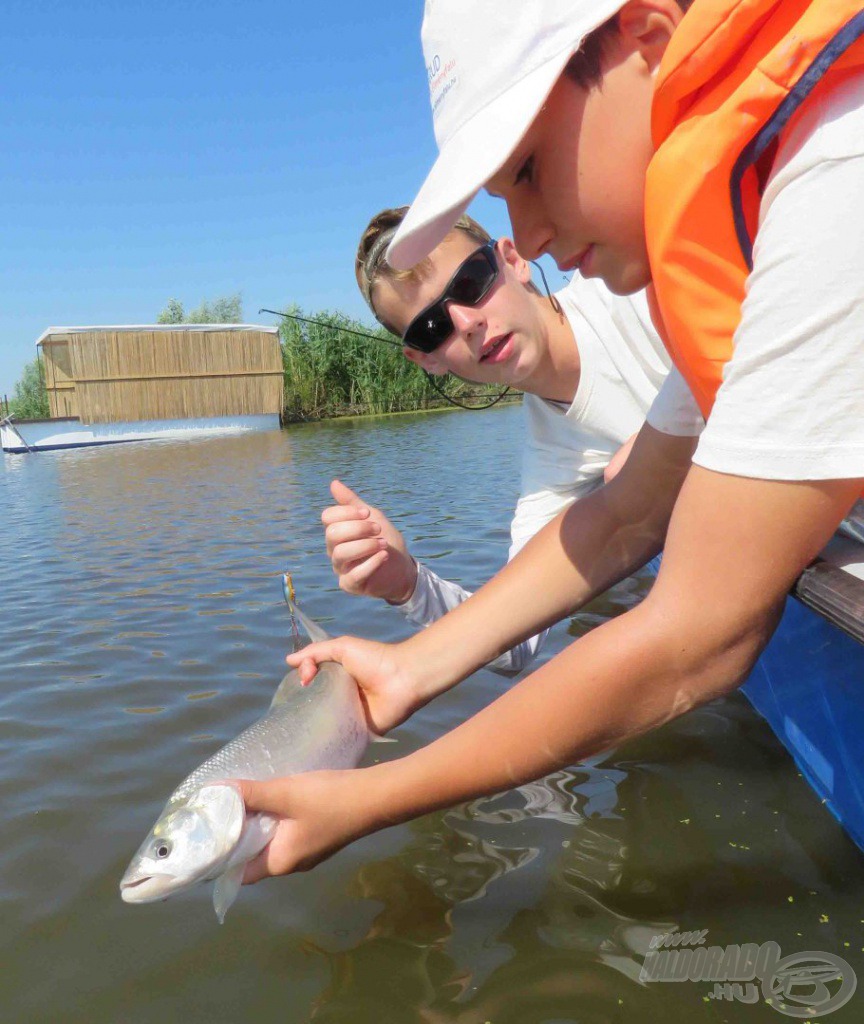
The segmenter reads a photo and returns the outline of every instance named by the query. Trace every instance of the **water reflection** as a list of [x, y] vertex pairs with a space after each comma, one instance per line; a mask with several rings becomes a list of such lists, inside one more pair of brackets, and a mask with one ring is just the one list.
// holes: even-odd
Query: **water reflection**
[[[712, 943], [777, 940], [786, 952], [817, 948], [841, 953], [864, 977], [863, 858], [819, 805], [766, 727], [738, 697], [704, 708], [615, 752], [492, 799], [479, 800], [366, 839], [311, 873], [245, 891], [220, 930], [205, 888], [163, 905], [130, 909], [116, 895], [119, 876], [170, 791], [203, 757], [261, 715], [282, 675], [291, 632], [277, 577], [289, 565], [308, 611], [327, 627], [392, 640], [408, 632], [398, 614], [338, 592], [323, 550], [319, 518], [331, 476], [339, 475], [406, 529], [416, 553], [470, 588], [489, 577], [506, 557], [508, 517], [517, 483], [521, 412], [496, 409], [487, 413], [403, 417], [310, 426], [272, 434], [5, 458], [0, 476], [5, 519], [0, 544], [4, 580], [4, 641], [0, 648], [0, 798], [4, 811], [0, 888], [4, 917], [0, 987], [4, 1021], [232, 1024], [237, 1021], [466, 1022], [614, 1021], [622, 1024], [725, 1019], [695, 985], [642, 985], [635, 979], [650, 936], [673, 928], [710, 930]], [[495, 698], [506, 684], [484, 671], [430, 705], [398, 731], [398, 743], [369, 756], [399, 756], [430, 740]], [[649, 581], [631, 580], [552, 633], [545, 655], [642, 598]], [[748, 1005], [746, 1021], [771, 1020], [777, 1012]], [[856, 1019], [845, 1006], [831, 1024]], [[502, 457], [488, 459], [490, 437]]]

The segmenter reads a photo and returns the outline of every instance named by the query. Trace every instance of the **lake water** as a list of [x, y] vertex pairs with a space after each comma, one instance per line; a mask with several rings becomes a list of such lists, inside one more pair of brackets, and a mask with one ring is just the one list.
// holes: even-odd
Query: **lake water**
[[[481, 800], [366, 838], [309, 873], [243, 890], [222, 928], [215, 922], [209, 886], [162, 904], [132, 908], [119, 900], [118, 879], [173, 788], [193, 767], [263, 712], [283, 672], [290, 631], [278, 573], [291, 569], [302, 607], [329, 629], [389, 640], [408, 635], [402, 618], [386, 606], [339, 592], [323, 548], [319, 516], [335, 474], [385, 510], [405, 532], [416, 555], [470, 588], [491, 576], [507, 555], [509, 516], [517, 490], [522, 410], [510, 409], [339, 421], [256, 435], [5, 457], [0, 475], [3, 644], [0, 653], [0, 789], [3, 835], [0, 851], [0, 1021], [75, 1024], [342, 1022], [353, 1024], [652, 1024], [663, 1021], [772, 1023], [787, 1019], [770, 1005], [708, 1000], [709, 983], [639, 983], [639, 971], [650, 936], [669, 930], [708, 930], [708, 944], [779, 942], [784, 955], [812, 949], [840, 954], [864, 981], [864, 858], [814, 796], [770, 731], [739, 695], [696, 711], [591, 766], [579, 766], [495, 799]], [[370, 757], [397, 757], [426, 743], [498, 695], [506, 681], [484, 670], [420, 712]], [[548, 658], [575, 636], [638, 601], [648, 581], [634, 578], [553, 632], [542, 654]], [[859, 1000], [828, 1017], [833, 1024], [863, 1020]]]

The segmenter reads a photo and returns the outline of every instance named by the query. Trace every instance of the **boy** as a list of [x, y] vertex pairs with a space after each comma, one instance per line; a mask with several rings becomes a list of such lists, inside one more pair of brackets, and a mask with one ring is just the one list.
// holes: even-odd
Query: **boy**
[[[431, 374], [452, 373], [470, 380], [518, 387], [524, 391], [528, 433], [524, 450], [521, 493], [511, 527], [511, 559], [537, 531], [571, 503], [596, 488], [626, 456], [626, 443], [640, 428], [668, 370], [668, 356], [651, 323], [644, 292], [631, 297], [616, 297], [600, 284], [575, 278], [569, 287], [546, 299], [531, 283], [530, 268], [507, 237], [495, 242], [477, 222], [465, 215], [421, 264], [398, 274], [383, 256], [409, 208], [387, 209], [373, 217], [361, 237], [355, 268], [358, 284], [374, 316], [393, 333], [405, 339], [404, 356]], [[323, 511], [327, 550], [343, 591], [386, 599], [417, 625], [426, 626], [468, 598], [471, 593], [439, 576], [410, 556], [400, 533], [378, 509], [366, 507], [358, 495], [337, 480], [330, 487], [337, 504]], [[545, 634], [527, 640], [491, 663], [489, 667], [506, 675], [521, 671], [538, 650]], [[696, 415], [691, 432], [697, 434], [704, 422]], [[667, 409], [662, 415], [680, 418], [679, 410]], [[429, 328], [429, 308], [437, 311]]]
[[[432, 246], [482, 183], [506, 198], [522, 255], [550, 251], [559, 263], [627, 292], [653, 280], [656, 312], [676, 364], [663, 389], [689, 385], [708, 421], [691, 464], [693, 445], [645, 425], [618, 476], [546, 526], [497, 577], [449, 615], [399, 646], [371, 644], [346, 638], [309, 648], [289, 660], [311, 676], [317, 661], [336, 658], [361, 681], [371, 721], [385, 730], [507, 646], [576, 607], [640, 562], [665, 538], [664, 559], [656, 584], [643, 604], [594, 630], [448, 735], [409, 757], [355, 772], [301, 777], [245, 788], [248, 806], [284, 815], [275, 839], [247, 873], [250, 880], [312, 864], [356, 837], [435, 808], [522, 783], [636, 735], [738, 686], [770, 636], [792, 583], [828, 540], [864, 485], [864, 366], [859, 351], [864, 329], [864, 245], [859, 200], [864, 191], [864, 18], [856, 2], [836, 0], [697, 0], [685, 15], [674, 0], [632, 0], [624, 5], [586, 0], [535, 0], [509, 8], [506, 20], [488, 0], [437, 0], [427, 5], [425, 41], [450, 71], [435, 100], [441, 155], [389, 255], [395, 266], [414, 262]], [[586, 35], [598, 56], [595, 79], [573, 54]], [[475, 53], [495, 56], [478, 68]]]

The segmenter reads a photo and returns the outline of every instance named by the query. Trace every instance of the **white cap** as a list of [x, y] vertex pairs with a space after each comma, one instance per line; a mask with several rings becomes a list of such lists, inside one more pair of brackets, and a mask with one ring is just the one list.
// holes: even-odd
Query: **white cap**
[[440, 243], [480, 189], [505, 163], [535, 118], [568, 61], [587, 36], [622, 8], [624, 0], [431, 0], [426, 0], [421, 34], [428, 75], [433, 118], [439, 156], [388, 249], [387, 260], [395, 269], [406, 269], [418, 263]]

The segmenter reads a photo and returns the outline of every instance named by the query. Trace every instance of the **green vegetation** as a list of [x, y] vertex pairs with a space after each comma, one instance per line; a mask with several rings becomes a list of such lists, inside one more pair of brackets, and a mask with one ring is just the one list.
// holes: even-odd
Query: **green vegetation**
[[243, 323], [242, 296], [238, 293], [231, 296], [220, 297], [212, 301], [204, 300], [199, 307], [186, 313], [182, 302], [174, 298], [169, 299], [165, 307], [157, 318], [157, 324], [204, 324]]
[[[285, 318], [280, 328], [285, 372], [284, 399], [284, 419], [293, 421], [359, 414], [377, 414], [421, 409], [445, 405], [446, 401], [434, 388], [420, 368], [403, 357], [400, 345], [392, 344], [396, 339], [383, 328], [373, 329], [338, 312], [328, 311], [306, 314], [295, 304], [285, 312], [322, 323], [305, 323]], [[467, 404], [482, 404], [499, 391], [497, 387], [487, 388], [450, 377], [435, 380], [447, 395]], [[378, 341], [349, 334], [338, 328], [375, 334]]]
[[20, 380], [16, 383], [13, 396], [9, 404], [9, 412], [18, 419], [36, 419], [49, 417], [49, 407], [44, 377], [44, 370], [41, 361], [38, 357], [24, 367]]

